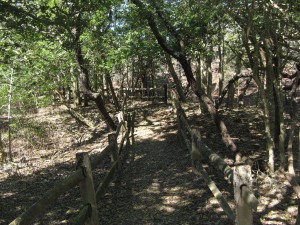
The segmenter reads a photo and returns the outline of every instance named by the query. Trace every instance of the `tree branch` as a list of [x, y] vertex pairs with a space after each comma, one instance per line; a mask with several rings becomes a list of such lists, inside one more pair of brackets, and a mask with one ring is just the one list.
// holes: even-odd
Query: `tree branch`
[[222, 91], [222, 92], [215, 104], [216, 109], [218, 109], [222, 103], [223, 100], [228, 91], [233, 84], [237, 81], [242, 78], [250, 78], [253, 76], [251, 75], [237, 74], [231, 78], [228, 82], [227, 84]]
[[163, 23], [168, 31], [175, 37], [178, 42], [179, 42], [183, 39], [180, 36], [180, 35], [170, 23], [168, 22], [163, 13], [160, 6], [158, 6], [155, 0], [151, 0], [152, 4], [153, 4], [156, 11], [156, 13]]
[[147, 10], [145, 5], [139, 0], [132, 0], [132, 1], [138, 8], [142, 10], [144, 14], [143, 15], [147, 20], [149, 26], [157, 40], [159, 44], [162, 48], [165, 51], [173, 57], [178, 60], [180, 56], [180, 53], [177, 53], [173, 51], [171, 47], [167, 44], [166, 40], [163, 38], [158, 29], [157, 25], [153, 16], [152, 13]]

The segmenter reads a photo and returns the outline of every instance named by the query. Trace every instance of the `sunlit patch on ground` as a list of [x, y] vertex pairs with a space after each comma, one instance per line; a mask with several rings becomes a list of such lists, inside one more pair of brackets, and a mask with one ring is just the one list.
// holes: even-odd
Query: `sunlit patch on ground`
[[[204, 225], [221, 224], [226, 225], [231, 223], [211, 193], [201, 177], [196, 176], [192, 171], [189, 153], [179, 142], [177, 134], [176, 119], [170, 106], [148, 106], [146, 102], [133, 106], [141, 108], [137, 111], [135, 136], [136, 144], [125, 151], [128, 155], [124, 159], [124, 164], [118, 174], [118, 178], [111, 186], [108, 192], [98, 204], [100, 219], [102, 224], [117, 225], [123, 224], [152, 225], [175, 224], [190, 225], [199, 224]], [[3, 219], [1, 214], [0, 223], [7, 224], [16, 216], [37, 200], [43, 193], [68, 174], [75, 170], [75, 153], [81, 151], [87, 151], [91, 154], [97, 153], [107, 145], [107, 136], [103, 133], [95, 133], [87, 128], [80, 126], [66, 113], [56, 110], [49, 114], [41, 111], [41, 114], [48, 123], [44, 123], [42, 117], [38, 117], [39, 121], [56, 132], [49, 132], [49, 140], [37, 149], [31, 147], [28, 151], [21, 151], [15, 162], [8, 169], [11, 175], [4, 171], [6, 175], [0, 173], [2, 180], [0, 192], [3, 201], [0, 201], [0, 211], [6, 210], [7, 206], [13, 207], [15, 214], [8, 210]], [[296, 198], [290, 186], [283, 175], [277, 174], [273, 177], [254, 172], [254, 190], [259, 200], [258, 212], [254, 213], [256, 222], [263, 224], [293, 224], [297, 213]], [[263, 143], [262, 126], [258, 118], [250, 116], [256, 112], [249, 111], [247, 115], [241, 110], [234, 111], [237, 115], [232, 114], [225, 110], [224, 115], [234, 118], [239, 116], [243, 121], [242, 125], [233, 124], [230, 130], [234, 132], [233, 137], [239, 137], [235, 140], [244, 147], [241, 149], [252, 155], [253, 159], [259, 158]], [[228, 153], [220, 141], [220, 137], [216, 128], [209, 117], [204, 114], [193, 116], [200, 111], [198, 104], [187, 104], [185, 107], [191, 123], [200, 129], [203, 139], [207, 145], [223, 156]], [[67, 220], [78, 212], [78, 207], [81, 203], [79, 188], [72, 193], [67, 193], [57, 205], [41, 220], [48, 224], [66, 224]], [[235, 208], [232, 193], [232, 187], [218, 171], [209, 166], [205, 166], [210, 175], [228, 201], [231, 208]], [[95, 178], [99, 183], [105, 175], [108, 168], [100, 166], [95, 172]], [[15, 141], [16, 149], [20, 149], [22, 143]], [[232, 166], [233, 159], [224, 159]]]

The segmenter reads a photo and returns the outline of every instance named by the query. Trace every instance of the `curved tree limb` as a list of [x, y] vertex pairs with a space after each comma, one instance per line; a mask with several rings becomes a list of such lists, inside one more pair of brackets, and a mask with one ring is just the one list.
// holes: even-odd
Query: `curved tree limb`
[[251, 78], [251, 75], [237, 74], [231, 78], [228, 82], [227, 84], [222, 91], [222, 92], [217, 101], [216, 102], [215, 107], [218, 109], [220, 105], [221, 105], [224, 98], [231, 86], [237, 81], [242, 78]]
[[96, 103], [96, 105], [108, 127], [111, 130], [116, 130], [116, 126], [106, 109], [105, 106], [104, 102], [100, 93], [93, 92], [90, 86], [89, 79], [89, 72], [87, 68], [85, 66], [84, 59], [82, 53], [81, 45], [80, 40], [81, 31], [80, 16], [81, 18], [80, 12], [77, 17], [77, 21], [75, 26], [72, 31], [74, 39], [74, 51], [77, 64], [79, 69], [80, 75], [81, 89], [82, 87], [83, 93], [84, 93], [92, 100]]

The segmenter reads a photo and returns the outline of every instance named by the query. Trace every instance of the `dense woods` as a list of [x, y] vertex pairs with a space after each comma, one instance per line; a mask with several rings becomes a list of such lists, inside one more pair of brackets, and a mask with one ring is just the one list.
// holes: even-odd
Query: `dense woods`
[[[265, 146], [259, 149], [257, 154], [262, 155], [269, 176], [275, 173], [282, 173], [293, 188], [298, 200], [298, 205], [300, 210], [300, 188], [297, 178], [297, 172], [300, 168], [299, 125], [300, 45], [300, 0], [261, 0], [257, 1], [203, 0], [176, 1], [170, 0], [134, 0], [130, 1], [110, 0], [76, 0], [72, 1], [56, 0], [13, 1], [0, 0], [0, 159], [2, 167], [14, 161], [14, 155], [18, 155], [18, 150], [12, 147], [12, 143], [22, 136], [31, 139], [30, 135], [19, 132], [26, 127], [42, 135], [43, 130], [25, 122], [27, 117], [33, 117], [39, 110], [48, 106], [58, 107], [64, 104], [70, 111], [94, 105], [97, 110], [99, 118], [106, 123], [105, 132], [116, 130], [118, 124], [115, 114], [124, 109], [123, 100], [127, 97], [145, 99], [154, 101], [155, 96], [162, 96], [175, 90], [177, 98], [181, 103], [192, 102], [198, 105], [202, 114], [208, 114], [207, 123], [213, 123], [223, 144], [223, 154], [238, 164], [257, 165], [244, 149], [242, 145], [227, 124], [244, 123], [225, 112], [232, 112], [238, 108], [246, 113], [253, 106], [262, 114]], [[88, 119], [81, 115], [74, 116], [83, 122]], [[299, 217], [296, 224], [300, 224]]]

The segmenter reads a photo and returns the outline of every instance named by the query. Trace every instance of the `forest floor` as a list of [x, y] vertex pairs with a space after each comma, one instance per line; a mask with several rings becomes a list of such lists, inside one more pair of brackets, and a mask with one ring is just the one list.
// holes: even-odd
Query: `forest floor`
[[[118, 172], [116, 179], [109, 189], [107, 193], [98, 204], [100, 223], [110, 225], [155, 225], [180, 224], [184, 225], [201, 224], [205, 225], [220, 224], [232, 224], [228, 219], [207, 187], [203, 179], [192, 172], [191, 162], [188, 150], [180, 143], [177, 133], [176, 118], [171, 106], [159, 103], [153, 104], [146, 102], [136, 102], [128, 106], [137, 113], [135, 124], [135, 143], [127, 148], [122, 159], [122, 168]], [[3, 166], [0, 175], [0, 224], [7, 224], [23, 212], [57, 183], [75, 170], [75, 153], [82, 151], [88, 152], [92, 157], [107, 145], [107, 131], [104, 124], [98, 118], [96, 110], [92, 106], [80, 109], [80, 113], [94, 122], [97, 126], [96, 130], [88, 127], [71, 117], [64, 106], [43, 108], [37, 113], [28, 118], [22, 120], [23, 128], [15, 131], [18, 138], [13, 142], [14, 162]], [[259, 200], [258, 211], [254, 213], [254, 224], [294, 224], [297, 213], [296, 196], [283, 174], [278, 172], [271, 176], [267, 172], [259, 171], [254, 165], [253, 172], [253, 189]], [[241, 150], [256, 163], [264, 157], [265, 139], [263, 133], [263, 127], [261, 112], [255, 108], [247, 107], [247, 109], [222, 110], [223, 117], [230, 133]], [[225, 159], [232, 166], [233, 161], [228, 158], [229, 153], [222, 142], [219, 134], [209, 115], [200, 112], [197, 104], [184, 104], [191, 125], [192, 124], [201, 130], [202, 141]], [[80, 194], [78, 187], [63, 195], [58, 201], [45, 215], [38, 218], [34, 224], [67, 224], [69, 219], [77, 215], [80, 207]], [[208, 172], [230, 204], [233, 209], [234, 206], [232, 186], [223, 178], [219, 172], [211, 167], [205, 166]], [[99, 184], [109, 169], [110, 158], [94, 172], [95, 184]]]

